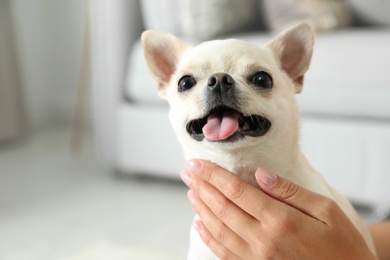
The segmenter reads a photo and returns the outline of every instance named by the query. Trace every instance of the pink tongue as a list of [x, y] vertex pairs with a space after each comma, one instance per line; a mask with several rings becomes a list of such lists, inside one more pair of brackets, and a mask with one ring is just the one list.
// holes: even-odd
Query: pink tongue
[[238, 117], [239, 119], [239, 114], [233, 111], [229, 111], [221, 114], [213, 114], [208, 117], [207, 123], [202, 130], [207, 140], [216, 141], [224, 140], [231, 136], [238, 130], [239, 126]]

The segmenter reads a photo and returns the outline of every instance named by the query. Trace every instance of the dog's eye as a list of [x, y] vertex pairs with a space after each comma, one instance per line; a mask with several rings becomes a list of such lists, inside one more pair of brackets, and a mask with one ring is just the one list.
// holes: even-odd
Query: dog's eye
[[258, 87], [259, 87], [266, 89], [271, 89], [273, 86], [273, 81], [270, 75], [267, 73], [263, 71], [258, 72], [252, 76], [251, 81], [252, 83]]
[[178, 84], [178, 88], [179, 92], [183, 92], [188, 90], [193, 87], [196, 83], [196, 81], [192, 76], [186, 75], [179, 80]]

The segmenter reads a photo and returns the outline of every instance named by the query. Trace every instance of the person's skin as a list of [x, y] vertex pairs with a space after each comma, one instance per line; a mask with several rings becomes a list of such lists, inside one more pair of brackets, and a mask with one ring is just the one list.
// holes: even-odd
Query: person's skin
[[390, 221], [385, 221], [385, 222], [370, 224], [368, 227], [375, 244], [377, 251], [377, 252], [379, 259], [388, 260], [390, 260]]
[[253, 187], [233, 174], [209, 162], [200, 160], [190, 160], [188, 164], [188, 170], [183, 170], [180, 175], [183, 180], [190, 188], [188, 195], [194, 209], [201, 219], [194, 224], [202, 239], [217, 256], [222, 259], [356, 259], [377, 259], [369, 249], [365, 241], [359, 232], [337, 204], [333, 200], [307, 190], [260, 168], [256, 172], [256, 178], [260, 188]]

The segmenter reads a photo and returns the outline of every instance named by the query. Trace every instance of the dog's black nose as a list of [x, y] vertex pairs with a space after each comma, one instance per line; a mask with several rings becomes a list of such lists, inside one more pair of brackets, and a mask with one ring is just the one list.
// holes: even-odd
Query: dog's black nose
[[234, 86], [235, 82], [233, 78], [228, 74], [224, 73], [215, 73], [209, 77], [207, 84], [208, 85], [208, 89], [214, 92], [223, 92], [227, 91], [232, 87]]

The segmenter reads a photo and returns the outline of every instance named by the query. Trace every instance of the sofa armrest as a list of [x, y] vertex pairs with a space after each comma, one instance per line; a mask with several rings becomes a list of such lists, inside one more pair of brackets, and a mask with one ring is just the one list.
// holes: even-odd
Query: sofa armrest
[[115, 137], [116, 109], [119, 103], [122, 99], [122, 88], [124, 83], [128, 60], [128, 56], [133, 42], [139, 37], [143, 27], [141, 16], [139, 0], [93, 0], [89, 2], [89, 8], [91, 20], [91, 93], [92, 119], [92, 124], [97, 151], [98, 155], [105, 164], [111, 165], [114, 158]]

